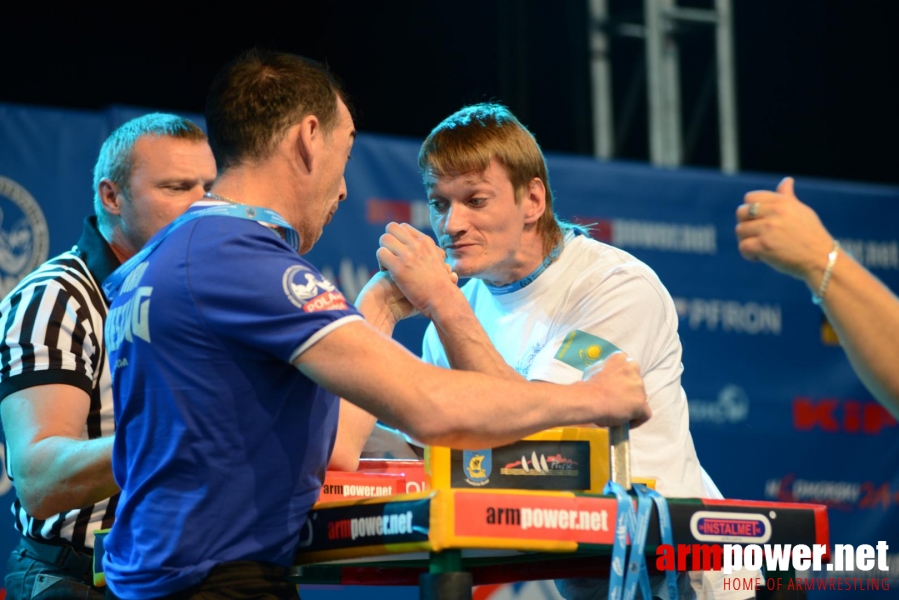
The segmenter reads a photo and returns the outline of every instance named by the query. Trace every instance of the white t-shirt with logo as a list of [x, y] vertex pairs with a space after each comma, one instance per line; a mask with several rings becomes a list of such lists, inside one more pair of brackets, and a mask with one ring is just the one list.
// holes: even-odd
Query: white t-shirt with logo
[[[496, 295], [482, 280], [472, 279], [461, 288], [499, 354], [525, 378], [563, 384], [576, 382], [594, 369], [598, 369], [613, 351], [621, 349], [639, 364], [653, 414], [648, 422], [630, 432], [631, 475], [656, 480], [656, 489], [666, 497], [723, 498], [715, 485], [700, 465], [690, 433], [686, 393], [681, 385], [682, 349], [677, 330], [678, 319], [672, 298], [652, 269], [625, 251], [580, 235], [567, 243], [559, 258], [529, 285], [511, 292]], [[682, 598], [745, 598], [748, 593], [723, 590], [723, 578], [719, 572], [692, 572], [679, 580]], [[602, 597], [608, 581], [588, 577], [556, 582], [568, 600]], [[433, 323], [423, 338], [423, 360], [449, 369], [449, 363]], [[653, 593], [667, 598], [663, 576], [652, 578]], [[754, 576], [741, 570], [737, 575]]]

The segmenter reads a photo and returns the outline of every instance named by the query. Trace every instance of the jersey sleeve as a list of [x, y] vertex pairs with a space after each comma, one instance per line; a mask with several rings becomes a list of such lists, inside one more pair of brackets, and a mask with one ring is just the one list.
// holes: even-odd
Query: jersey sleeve
[[[268, 352], [289, 363], [338, 326], [363, 318], [341, 292], [310, 263], [301, 257], [271, 231], [255, 223], [245, 223], [240, 236], [226, 236], [211, 250], [189, 253], [188, 261], [216, 261], [212, 264], [186, 264], [187, 284], [198, 311], [208, 327], [222, 338], [234, 344]], [[208, 219], [209, 225], [214, 228], [216, 219]], [[204, 232], [203, 238], [210, 239], [209, 232]]]
[[4, 398], [14, 392], [39, 385], [62, 384], [74, 386], [90, 394], [95, 380], [102, 368], [101, 363], [105, 356], [101, 343], [105, 305], [98, 291], [88, 276], [80, 271], [59, 269], [46, 273], [36, 273], [3, 300], [0, 309], [0, 398]]
[[680, 347], [676, 330], [677, 323], [672, 300], [652, 270], [641, 263], [635, 261], [622, 263], [602, 274], [588, 274], [576, 283], [566, 305], [553, 324], [553, 336], [536, 357], [530, 371], [529, 379], [568, 383], [582, 379], [587, 371], [600, 368], [607, 358], [619, 350], [638, 362], [644, 377], [661, 366], [664, 356], [676, 351], [676, 361], [680, 365]]

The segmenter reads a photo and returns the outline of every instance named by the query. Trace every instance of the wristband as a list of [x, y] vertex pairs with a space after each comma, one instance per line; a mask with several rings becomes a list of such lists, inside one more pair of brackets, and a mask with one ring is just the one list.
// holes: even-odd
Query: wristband
[[819, 306], [823, 303], [826, 290], [832, 275], [840, 247], [841, 247], [838, 241], [834, 240], [834, 247], [828, 255], [828, 261], [826, 265], [821, 283], [817, 291], [812, 293], [812, 300], [814, 304]]

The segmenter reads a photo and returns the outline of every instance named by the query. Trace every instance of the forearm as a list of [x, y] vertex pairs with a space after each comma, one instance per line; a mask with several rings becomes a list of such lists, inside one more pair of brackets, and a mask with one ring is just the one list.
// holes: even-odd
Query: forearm
[[366, 443], [363, 454], [368, 457], [374, 458], [397, 459], [410, 459], [414, 460], [419, 458], [419, 456], [403, 435], [398, 431], [378, 423], [374, 428]]
[[[333, 470], [356, 471], [363, 450], [377, 421], [375, 417], [361, 408], [341, 398], [337, 435], [328, 468]], [[386, 336], [391, 336], [396, 322], [396, 316], [383, 301], [377, 299], [366, 290], [357, 297], [356, 306], [368, 323]]]
[[[899, 371], [896, 367], [899, 361], [899, 301], [892, 292], [848, 255], [840, 253], [834, 266], [833, 273], [825, 294], [823, 308], [839, 337], [841, 343], [854, 369], [869, 391], [895, 416], [899, 419]], [[806, 282], [812, 290], [817, 291], [821, 279], [819, 275], [807, 277]]]
[[[415, 437], [426, 443], [459, 448], [492, 447], [508, 444], [539, 431], [556, 426], [572, 426], [592, 421], [596, 413], [596, 406], [583, 394], [577, 394], [579, 384], [562, 386], [546, 383], [528, 383], [522, 377], [517, 381], [487, 376], [478, 373], [444, 372], [445, 378], [435, 378], [431, 384], [418, 393], [431, 399], [442, 427], [428, 438], [423, 434]], [[510, 410], [510, 397], [515, 399], [514, 408]], [[460, 403], [458, 398], [471, 399]]]
[[[442, 369], [424, 364], [410, 356], [402, 360], [390, 359], [397, 371], [403, 374], [402, 382], [397, 382], [389, 369], [384, 369], [367, 382], [364, 395], [353, 399], [373, 407], [384, 422], [403, 431], [425, 444], [448, 446], [459, 448], [492, 447], [509, 443], [548, 427], [591, 422], [597, 407], [581, 395], [576, 394], [574, 386], [561, 386], [505, 380], [473, 372]], [[358, 390], [365, 383], [352, 380], [345, 382]], [[510, 398], [515, 398], [514, 410], [510, 410]]]
[[341, 399], [337, 434], [334, 449], [331, 456], [328, 468], [332, 470], [349, 471], [356, 471], [364, 447], [376, 423], [376, 418], [364, 410], [345, 400]]
[[473, 371], [510, 380], [524, 381], [523, 377], [509, 365], [505, 361], [496, 349], [483, 327], [460, 291], [435, 303], [429, 315], [434, 324], [450, 365], [454, 369]]
[[25, 460], [19, 461], [18, 468], [13, 474], [18, 495], [28, 513], [36, 518], [45, 519], [62, 512], [87, 506], [110, 497], [120, 491], [112, 475], [111, 461], [113, 436], [89, 440], [82, 440], [59, 437], [49, 437], [32, 444]]

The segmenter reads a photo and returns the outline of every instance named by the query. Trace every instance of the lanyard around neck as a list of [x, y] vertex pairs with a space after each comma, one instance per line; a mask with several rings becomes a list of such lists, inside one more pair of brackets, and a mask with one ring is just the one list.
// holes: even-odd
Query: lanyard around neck
[[190, 209], [160, 231], [136, 254], [129, 259], [110, 275], [103, 284], [104, 293], [111, 301], [116, 294], [125, 278], [154, 251], [163, 240], [175, 230], [181, 226], [196, 219], [209, 216], [224, 216], [244, 219], [258, 222], [262, 224], [283, 228], [285, 235], [285, 239], [298, 253], [300, 244], [299, 234], [277, 213], [270, 209], [248, 205], [232, 204], [223, 204], [194, 209]]
[[575, 237], [582, 234], [578, 229], [569, 229], [565, 233], [561, 242], [556, 245], [550, 253], [535, 270], [523, 278], [512, 283], [501, 286], [495, 286], [485, 283], [486, 286], [493, 295], [502, 295], [514, 292], [526, 287], [532, 283], [554, 262], [558, 259], [565, 245]]

